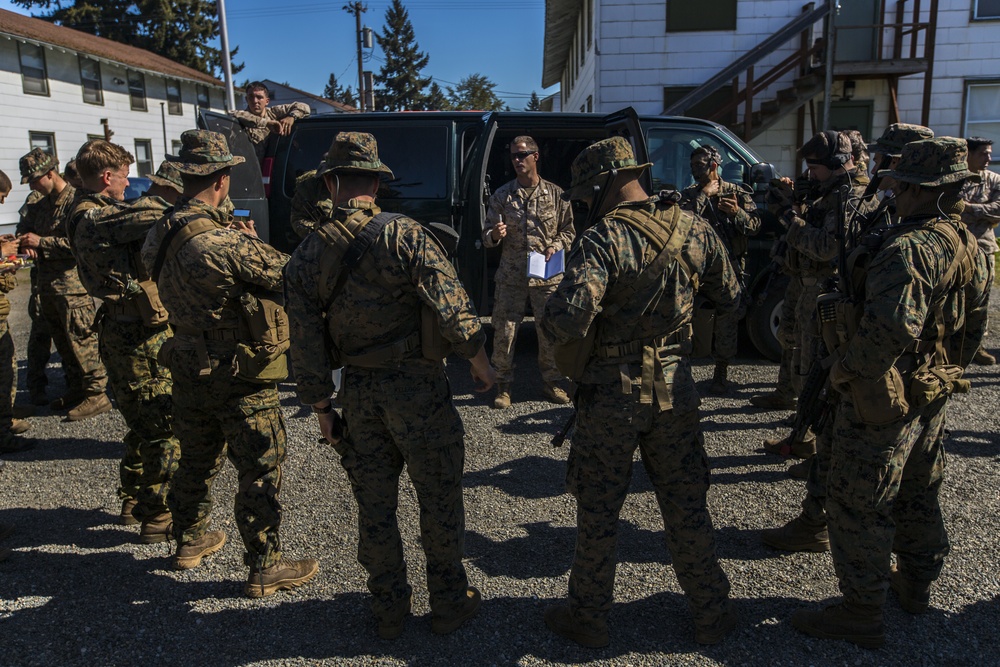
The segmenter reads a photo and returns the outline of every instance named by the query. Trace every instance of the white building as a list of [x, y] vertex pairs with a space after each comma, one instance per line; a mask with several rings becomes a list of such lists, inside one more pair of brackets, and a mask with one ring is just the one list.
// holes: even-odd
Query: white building
[[105, 127], [113, 133], [112, 141], [126, 147], [137, 159], [129, 175], [144, 175], [154, 171], [165, 154], [178, 151], [180, 133], [195, 127], [198, 107], [220, 110], [224, 108], [224, 87], [218, 79], [144, 50], [0, 9], [0, 95], [4, 124], [0, 131], [0, 166], [15, 184], [6, 206], [0, 207], [0, 232], [11, 232], [18, 219], [17, 211], [29, 192], [27, 185], [19, 185], [18, 159], [36, 146], [55, 154], [63, 166], [89, 138], [105, 138]]
[[[805, 6], [797, 0], [546, 0], [546, 25], [542, 86], [559, 84], [563, 110], [609, 112], [630, 104], [641, 114], [685, 113], [726, 123], [786, 174], [796, 170], [795, 149], [816, 130], [823, 129], [826, 47], [823, 40], [830, 5], [820, 0]], [[1000, 137], [1000, 0], [907, 0], [840, 0], [834, 16], [834, 51], [829, 126], [836, 129], [859, 129], [868, 139], [895, 121], [930, 125], [938, 135]]]

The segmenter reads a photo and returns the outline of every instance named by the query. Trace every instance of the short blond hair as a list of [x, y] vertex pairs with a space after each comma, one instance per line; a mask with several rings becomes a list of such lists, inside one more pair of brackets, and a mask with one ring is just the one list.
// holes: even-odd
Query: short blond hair
[[116, 170], [130, 165], [136, 161], [130, 152], [119, 145], [100, 139], [95, 139], [86, 142], [79, 150], [74, 161], [78, 174], [82, 180], [88, 181], [98, 177], [107, 169]]
[[9, 177], [6, 173], [0, 170], [0, 193], [4, 193], [9, 194], [12, 188], [12, 183]]

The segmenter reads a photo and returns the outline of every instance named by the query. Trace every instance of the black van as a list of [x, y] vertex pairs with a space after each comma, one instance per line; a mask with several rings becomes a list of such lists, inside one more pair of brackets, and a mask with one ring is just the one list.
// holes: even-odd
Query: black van
[[[292, 251], [299, 239], [290, 226], [290, 205], [298, 175], [317, 168], [337, 131], [362, 131], [372, 133], [378, 141], [380, 159], [392, 168], [395, 178], [384, 182], [377, 199], [384, 210], [403, 212], [422, 223], [446, 223], [459, 233], [459, 246], [454, 260], [461, 278], [481, 314], [491, 313], [494, 273], [499, 261], [498, 249], [485, 249], [480, 238], [491, 190], [515, 178], [508, 156], [508, 144], [517, 135], [531, 135], [540, 146], [540, 175], [566, 189], [569, 185], [571, 162], [582, 149], [597, 140], [618, 134], [630, 140], [640, 162], [654, 162], [644, 184], [651, 193], [666, 188], [680, 189], [692, 183], [689, 166], [690, 151], [704, 143], [718, 147], [724, 158], [723, 179], [749, 184], [762, 194], [774, 172], [773, 166], [762, 162], [753, 150], [723, 126], [701, 119], [658, 116], [638, 117], [630, 107], [609, 115], [530, 112], [419, 112], [315, 115], [296, 122], [290, 137], [273, 137], [260, 162], [244, 132], [229, 116], [203, 111], [201, 126], [227, 135], [232, 151], [248, 159], [234, 170], [230, 195], [237, 207], [249, 209], [261, 236], [281, 250]], [[760, 351], [773, 360], [781, 356], [775, 334], [784, 288], [774, 280], [763, 303], [755, 304], [747, 318], [747, 332]], [[748, 267], [753, 291], [759, 292], [764, 281], [758, 274], [768, 262], [767, 253], [782, 227], [772, 217], [765, 220], [760, 234], [752, 239]]]

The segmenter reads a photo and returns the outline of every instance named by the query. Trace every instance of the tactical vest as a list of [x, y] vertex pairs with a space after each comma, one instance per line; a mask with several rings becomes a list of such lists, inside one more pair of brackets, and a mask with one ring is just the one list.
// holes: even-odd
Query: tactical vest
[[[320, 300], [328, 322], [332, 315], [333, 303], [340, 294], [352, 272], [356, 270], [361, 272], [361, 281], [368, 283], [381, 283], [381, 274], [368, 250], [390, 222], [408, 217], [402, 214], [383, 212], [376, 214], [370, 209], [360, 209], [341, 222], [335, 217], [322, 224], [315, 232], [327, 243], [320, 258], [321, 271], [318, 286]], [[328, 340], [331, 362], [334, 367], [353, 366], [368, 368], [395, 368], [405, 359], [415, 358], [418, 351], [424, 359], [441, 362], [451, 350], [451, 344], [442, 336], [437, 311], [422, 302], [418, 330], [401, 339], [355, 355], [343, 354], [332, 340]], [[394, 287], [390, 297], [397, 301], [404, 293]], [[437, 243], [436, 237], [428, 231], [427, 242]]]
[[[665, 381], [664, 367], [690, 352], [691, 326], [688, 322], [680, 329], [662, 336], [636, 339], [625, 343], [607, 344], [601, 337], [601, 322], [614, 314], [657, 281], [676, 263], [697, 289], [698, 275], [681, 253], [692, 229], [694, 216], [684, 213], [675, 203], [667, 206], [658, 206], [652, 216], [636, 208], [618, 208], [611, 212], [613, 219], [627, 225], [643, 235], [649, 243], [643, 258], [646, 267], [635, 280], [613, 296], [606, 295], [601, 304], [601, 311], [595, 318], [583, 339], [555, 345], [554, 354], [557, 367], [567, 378], [580, 381], [591, 359], [619, 360], [623, 393], [631, 393], [632, 389], [628, 363], [638, 355], [642, 365], [640, 403], [651, 404], [655, 393], [660, 409], [666, 410], [671, 408], [671, 397]], [[644, 308], [639, 320], [658, 302], [658, 293]]]

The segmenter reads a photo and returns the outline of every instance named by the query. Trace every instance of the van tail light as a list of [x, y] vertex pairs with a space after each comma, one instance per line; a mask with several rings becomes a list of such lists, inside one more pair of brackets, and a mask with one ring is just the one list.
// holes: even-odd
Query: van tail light
[[261, 171], [265, 197], [269, 199], [271, 192], [271, 179], [274, 163], [274, 158], [268, 157], [269, 158], [264, 158], [261, 164]]

